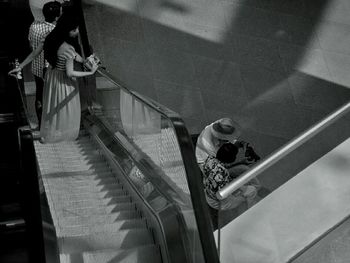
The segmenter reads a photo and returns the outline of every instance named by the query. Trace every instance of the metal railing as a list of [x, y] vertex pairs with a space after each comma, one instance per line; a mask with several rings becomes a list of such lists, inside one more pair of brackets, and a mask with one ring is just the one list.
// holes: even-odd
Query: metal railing
[[301, 145], [333, 123], [338, 119], [348, 113], [350, 109], [350, 102], [348, 102], [326, 117], [301, 134], [279, 149], [274, 152], [261, 162], [252, 167], [252, 168], [243, 174], [234, 181], [226, 186], [217, 193], [217, 198], [222, 199], [226, 198], [235, 191], [254, 178], [260, 174], [268, 168], [280, 160], [295, 149]]

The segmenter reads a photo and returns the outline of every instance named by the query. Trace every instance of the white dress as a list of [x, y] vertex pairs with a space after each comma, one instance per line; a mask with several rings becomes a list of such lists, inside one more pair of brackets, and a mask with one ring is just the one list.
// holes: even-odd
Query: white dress
[[67, 77], [65, 65], [66, 61], [64, 57], [59, 54], [58, 55], [57, 63], [55, 68], [49, 68], [45, 75], [45, 83], [43, 93], [43, 108], [40, 135], [45, 143], [75, 140], [79, 134], [81, 111], [79, 92], [77, 80]]

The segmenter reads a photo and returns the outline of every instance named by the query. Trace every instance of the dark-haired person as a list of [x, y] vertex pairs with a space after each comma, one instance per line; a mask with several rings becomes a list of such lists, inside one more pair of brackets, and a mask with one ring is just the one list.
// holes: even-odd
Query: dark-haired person
[[240, 148], [240, 155], [245, 155], [240, 157], [238, 161], [243, 163], [250, 164], [254, 163], [260, 159], [260, 158], [255, 152], [250, 144], [239, 139], [241, 133], [241, 129], [240, 125], [229, 118], [222, 118], [205, 127], [198, 137], [196, 144], [195, 153], [198, 164], [202, 171], [203, 165], [208, 156], [215, 157], [218, 150], [224, 143], [229, 142], [236, 144], [237, 147]]
[[[42, 12], [46, 21], [39, 21], [37, 20], [32, 23], [29, 29], [29, 33], [28, 38], [31, 44], [32, 52], [20, 63], [18, 67], [10, 71], [9, 74], [15, 74], [23, 69], [27, 65], [32, 62], [31, 70], [35, 80], [36, 88], [35, 108], [39, 126], [39, 130], [41, 125], [42, 103], [42, 98], [44, 82], [43, 76], [44, 74], [45, 63], [43, 49], [43, 44], [46, 37], [55, 27], [57, 19], [61, 16], [61, 4], [57, 1], [51, 1], [44, 4]], [[69, 52], [66, 55], [68, 56], [72, 54]]]
[[[239, 211], [235, 210], [240, 206], [243, 205], [243, 209], [247, 209], [254, 203], [260, 184], [258, 180], [254, 179], [239, 189], [223, 200], [219, 200], [216, 195], [218, 191], [236, 179], [240, 175], [249, 169], [249, 166], [235, 163], [238, 151], [238, 147], [231, 143], [223, 143], [217, 151], [216, 157], [208, 156], [203, 165], [203, 181], [206, 200], [209, 206], [214, 228], [217, 229], [218, 225], [218, 215], [219, 217], [220, 225], [223, 226], [237, 216]], [[223, 212], [218, 213], [219, 208]]]
[[[78, 18], [70, 13], [64, 13], [58, 20], [55, 28], [46, 38], [44, 44], [45, 59], [49, 62], [50, 65], [45, 75], [45, 83], [43, 97], [43, 110], [40, 134], [42, 142], [46, 143], [64, 141], [71, 141], [76, 139], [79, 134], [81, 110], [80, 105], [79, 91], [76, 78], [93, 75], [96, 71], [98, 67], [96, 64], [92, 64], [91, 70], [86, 72], [84, 71], [78, 71], [74, 69], [74, 61], [82, 63], [84, 62], [82, 58], [76, 51], [81, 49], [78, 44], [77, 37], [79, 33], [78, 27], [79, 23]], [[64, 53], [73, 48], [75, 54], [73, 58], [64, 56]]]

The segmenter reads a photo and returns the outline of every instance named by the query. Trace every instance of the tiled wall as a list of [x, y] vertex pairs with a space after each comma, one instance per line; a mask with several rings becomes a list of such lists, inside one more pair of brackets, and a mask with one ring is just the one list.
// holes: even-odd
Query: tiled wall
[[156, 100], [177, 112], [184, 118], [190, 133], [198, 133], [206, 124], [224, 116], [232, 117], [244, 127], [244, 137], [253, 143], [261, 155], [265, 156], [342, 104], [350, 99], [350, 1], [342, 0], [171, 0], [84, 0], [89, 36], [95, 52], [99, 55], [109, 71], [133, 89]]

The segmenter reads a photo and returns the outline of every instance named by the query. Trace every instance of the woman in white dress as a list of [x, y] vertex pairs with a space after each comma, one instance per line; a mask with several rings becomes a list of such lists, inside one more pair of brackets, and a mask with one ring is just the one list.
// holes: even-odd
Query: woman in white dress
[[[79, 134], [81, 111], [78, 84], [76, 78], [92, 75], [96, 72], [98, 66], [95, 63], [88, 72], [74, 70], [74, 60], [83, 64], [83, 58], [76, 52], [81, 49], [78, 44], [77, 37], [79, 33], [77, 16], [74, 16], [69, 12], [63, 14], [57, 22], [55, 29], [49, 34], [45, 40], [44, 47], [45, 57], [50, 65], [45, 75], [45, 82], [43, 94], [43, 104], [42, 123], [40, 131], [41, 141], [45, 143], [51, 142], [70, 141], [75, 140]], [[69, 50], [73, 50], [74, 57], [67, 58], [65, 55]]]

